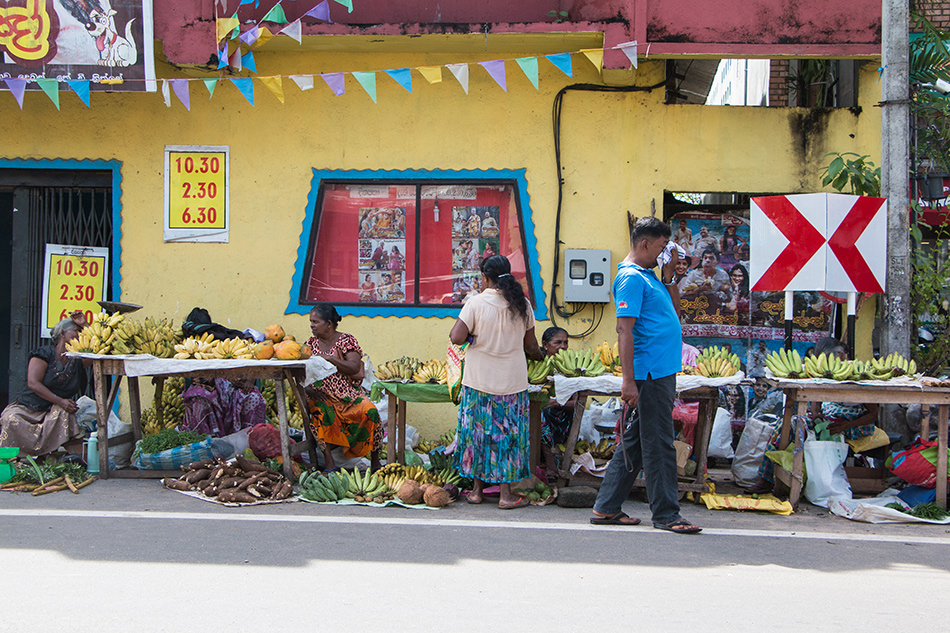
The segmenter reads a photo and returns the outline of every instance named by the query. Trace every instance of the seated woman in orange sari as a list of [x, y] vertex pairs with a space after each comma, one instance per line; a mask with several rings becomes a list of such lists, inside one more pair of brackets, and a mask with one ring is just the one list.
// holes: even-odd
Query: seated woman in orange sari
[[310, 311], [310, 322], [313, 336], [305, 342], [313, 354], [321, 356], [337, 368], [337, 372], [325, 378], [319, 386], [307, 388], [311, 429], [324, 446], [325, 469], [330, 470], [336, 467], [330, 450], [332, 446], [341, 446], [347, 458], [364, 457], [369, 453], [373, 470], [380, 468], [379, 456], [382, 429], [377, 409], [360, 388], [363, 375], [362, 351], [355, 337], [337, 330], [341, 317], [331, 304], [318, 304]]

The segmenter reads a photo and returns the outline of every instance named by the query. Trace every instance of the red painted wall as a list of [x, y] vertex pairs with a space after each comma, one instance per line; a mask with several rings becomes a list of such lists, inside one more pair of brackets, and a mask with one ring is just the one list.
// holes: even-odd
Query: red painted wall
[[[596, 31], [605, 32], [605, 67], [626, 67], [628, 63], [620, 51], [608, 50], [617, 43], [636, 39], [641, 45], [640, 52], [660, 56], [711, 54], [726, 57], [799, 55], [848, 56], [872, 56], [880, 53], [881, 0], [848, 0], [842, 3], [825, 0], [560, 0], [408, 0], [353, 0], [354, 12], [330, 0], [331, 25], [304, 17], [304, 35], [339, 34], [402, 34], [466, 32], [517, 33]], [[164, 42], [165, 55], [172, 63], [205, 64], [214, 48], [214, 0], [160, 0], [154, 7], [156, 37]], [[258, 22], [275, 3], [263, 0], [256, 11], [251, 4], [240, 8], [239, 17], [243, 22]], [[317, 0], [299, 0], [282, 4], [288, 19], [295, 20], [317, 4]], [[553, 10], [568, 10], [568, 21], [557, 23], [547, 14]], [[228, 0], [228, 8], [219, 15], [232, 16], [240, 0]]]

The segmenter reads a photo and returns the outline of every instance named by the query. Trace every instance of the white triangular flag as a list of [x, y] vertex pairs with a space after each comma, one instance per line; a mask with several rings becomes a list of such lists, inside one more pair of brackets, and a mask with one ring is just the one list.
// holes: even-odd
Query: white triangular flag
[[164, 102], [167, 107], [171, 108], [171, 101], [170, 96], [169, 83], [167, 79], [162, 79], [162, 86], [161, 90]]
[[459, 63], [457, 64], [448, 64], [446, 66], [458, 80], [467, 95], [469, 91], [469, 68], [467, 63]]
[[305, 91], [314, 88], [314, 80], [313, 75], [291, 75], [290, 77], [302, 91]]
[[637, 51], [637, 40], [628, 42], [622, 43], [614, 47], [614, 49], [619, 49], [625, 54], [635, 70], [638, 68]]
[[301, 37], [302, 31], [300, 18], [293, 22], [284, 28], [278, 31], [287, 35], [296, 40], [299, 44], [302, 42]]

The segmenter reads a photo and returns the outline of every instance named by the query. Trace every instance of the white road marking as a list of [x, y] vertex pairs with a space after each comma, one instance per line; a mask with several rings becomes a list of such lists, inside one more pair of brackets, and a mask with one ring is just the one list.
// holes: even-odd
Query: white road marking
[[[238, 513], [221, 514], [201, 513], [122, 511], [57, 510], [30, 509], [0, 509], [0, 517], [104, 519], [140, 519], [178, 521], [238, 521], [284, 523], [337, 524], [496, 529], [552, 530], [581, 532], [606, 531], [621, 533], [634, 532], [680, 536], [668, 532], [656, 530], [647, 525], [632, 527], [597, 526], [586, 523], [521, 522], [424, 518], [393, 518], [273, 515]], [[734, 537], [807, 539], [864, 542], [931, 544], [950, 546], [950, 535], [941, 537], [932, 536], [834, 533], [775, 530], [756, 530], [717, 528], [704, 528], [703, 535]]]

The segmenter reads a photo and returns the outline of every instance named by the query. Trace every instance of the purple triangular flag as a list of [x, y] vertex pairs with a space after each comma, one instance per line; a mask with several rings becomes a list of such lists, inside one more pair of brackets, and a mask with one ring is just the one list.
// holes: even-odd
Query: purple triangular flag
[[333, 22], [330, 18], [328, 0], [324, 0], [321, 3], [306, 13], [305, 15], [331, 23]]
[[339, 96], [345, 93], [345, 75], [342, 71], [337, 73], [326, 73], [320, 75], [336, 96]]
[[507, 91], [506, 84], [506, 79], [505, 64], [504, 60], [491, 60], [493, 61], [478, 62], [490, 75], [504, 91]]
[[240, 41], [241, 41], [246, 45], [250, 47], [255, 43], [260, 36], [260, 29], [258, 26], [254, 26], [239, 37]]
[[22, 111], [24, 93], [27, 80], [10, 78], [5, 78], [4, 80], [11, 93], [17, 101]]
[[228, 66], [227, 42], [224, 42], [224, 46], [222, 50], [218, 51], [219, 62], [218, 63], [218, 69], [227, 68]]
[[171, 86], [175, 94], [189, 112], [190, 110], [190, 99], [189, 80], [179, 78], [170, 80]]

